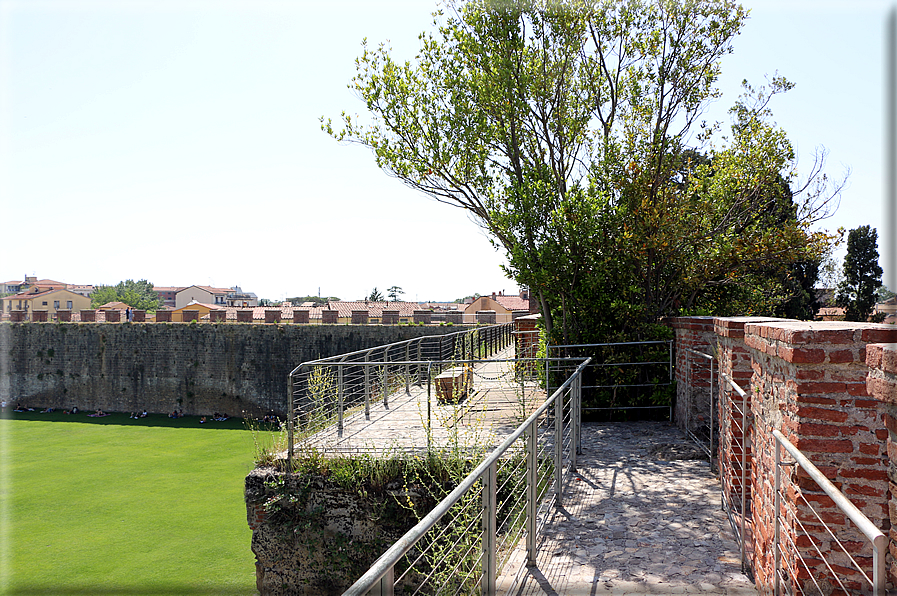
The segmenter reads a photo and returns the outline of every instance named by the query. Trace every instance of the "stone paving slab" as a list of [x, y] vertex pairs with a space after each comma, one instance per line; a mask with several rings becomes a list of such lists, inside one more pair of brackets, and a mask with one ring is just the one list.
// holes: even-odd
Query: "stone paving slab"
[[678, 459], [704, 456], [677, 428], [666, 422], [638, 422], [630, 423], [584, 423], [582, 434], [583, 453], [579, 457], [578, 470], [568, 482], [562, 507], [554, 511], [546, 523], [535, 568], [527, 568], [522, 544], [515, 550], [503, 576], [498, 579], [499, 594], [515, 595], [670, 594], [721, 594], [745, 596], [758, 594], [752, 582], [741, 572], [740, 551], [721, 505], [718, 482], [705, 459]]

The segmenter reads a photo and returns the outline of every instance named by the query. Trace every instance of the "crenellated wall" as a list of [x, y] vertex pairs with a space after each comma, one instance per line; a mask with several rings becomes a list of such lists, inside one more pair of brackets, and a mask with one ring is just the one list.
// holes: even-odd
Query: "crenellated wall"
[[[892, 579], [897, 577], [895, 533], [889, 529], [897, 526], [897, 503], [892, 498], [897, 481], [897, 396], [897, 346], [877, 344], [897, 341], [897, 328], [887, 325], [838, 322], [802, 322], [778, 319], [740, 318], [715, 318], [713, 335], [708, 337], [706, 317], [673, 319], [678, 345], [704, 344], [717, 355], [720, 368], [748, 393], [747, 407], [750, 412], [747, 442], [742, 440], [740, 400], [720, 379], [719, 463], [722, 483], [730, 500], [740, 493], [741, 458], [745, 456], [751, 474], [746, 496], [753, 544], [751, 564], [760, 593], [771, 593], [774, 580], [774, 501], [776, 441], [771, 432], [777, 429], [817, 466], [878, 528], [891, 533], [891, 555], [888, 561]], [[825, 553], [833, 550], [832, 541], [802, 500], [809, 501], [868, 571], [871, 565], [871, 546], [800, 467], [786, 466], [781, 468], [785, 499], [780, 530], [785, 562], [790, 565], [798, 555], [817, 567], [811, 572], [800, 569], [786, 580], [806, 589], [811, 575], [822, 584], [834, 585], [815, 554], [814, 543]], [[838, 555], [831, 556], [848, 588], [859, 590], [860, 579]]]
[[152, 324], [104, 323], [0, 323], [0, 399], [36, 408], [77, 406], [83, 410], [133, 411], [145, 409], [160, 413], [182, 408], [185, 414], [209, 414], [216, 411], [237, 415], [243, 410], [249, 414], [283, 412], [288, 374], [300, 362], [422, 336], [459, 331], [459, 327], [389, 326], [320, 326], [157, 323]]

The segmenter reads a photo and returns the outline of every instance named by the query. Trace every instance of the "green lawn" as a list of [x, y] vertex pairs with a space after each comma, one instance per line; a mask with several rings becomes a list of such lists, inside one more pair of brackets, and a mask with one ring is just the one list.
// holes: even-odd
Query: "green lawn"
[[200, 425], [196, 416], [173, 421], [160, 413], [135, 422], [123, 413], [97, 419], [80, 415], [25, 413], [0, 421], [0, 454], [3, 458], [0, 476], [3, 486], [0, 526], [0, 592], [15, 594], [255, 594], [255, 572], [243, 496], [243, 478], [251, 468], [254, 455], [253, 432], [244, 430], [241, 419]]

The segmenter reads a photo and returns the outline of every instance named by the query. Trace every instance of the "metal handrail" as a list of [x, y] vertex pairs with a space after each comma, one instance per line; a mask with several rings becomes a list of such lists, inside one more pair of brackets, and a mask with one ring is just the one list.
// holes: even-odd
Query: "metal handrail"
[[[741, 567], [742, 572], [746, 572], [748, 566], [746, 549], [747, 545], [746, 529], [747, 505], [747, 429], [748, 425], [747, 414], [747, 402], [749, 395], [727, 374], [720, 371], [719, 375], [742, 398], [741, 415], [742, 413], [741, 428], [742, 441], [741, 452], [741, 464], [740, 468], [741, 474], [739, 491], [741, 499], [740, 520], [740, 530], [739, 535]], [[720, 495], [724, 503], [728, 502], [724, 489]], [[723, 476], [721, 472], [720, 476], [722, 489]], [[730, 516], [730, 524], [734, 525]]]
[[873, 545], [873, 577], [871, 581], [874, 596], [886, 596], [886, 584], [885, 559], [888, 540], [884, 533], [880, 531], [868, 517], [864, 514], [794, 445], [776, 428], [771, 432], [777, 441], [776, 456], [775, 483], [775, 595], [780, 594], [780, 586], [778, 568], [781, 558], [779, 535], [780, 487], [780, 469], [781, 465], [779, 445], [783, 447], [788, 453], [807, 473], [837, 506], [850, 519]]
[[422, 341], [437, 339], [442, 339], [469, 334], [475, 331], [498, 330], [509, 328], [513, 326], [513, 323], [504, 323], [483, 327], [472, 327], [464, 330], [451, 333], [431, 335], [423, 335], [419, 337], [402, 340], [388, 344], [383, 344], [337, 355], [303, 362], [294, 368], [289, 374], [292, 375], [297, 374], [302, 367], [311, 365], [324, 364], [332, 364], [331, 359], [338, 358], [343, 358], [370, 353], [376, 350], [388, 350], [394, 347]]
[[[374, 563], [368, 571], [344, 592], [343, 596], [361, 596], [374, 589], [380, 581], [386, 577], [386, 582], [381, 582], [380, 593], [392, 593], [392, 571], [401, 558], [444, 516], [479, 479], [487, 474], [493, 479], [497, 461], [558, 399], [560, 395], [578, 379], [592, 358], [587, 358], [578, 366], [576, 370], [559, 388], [495, 449], [448, 495], [382, 555]], [[494, 577], [487, 578], [487, 585], [494, 585]], [[556, 445], [562, 442], [556, 437]], [[381, 584], [388, 582], [388, 587]]]
[[[550, 355], [552, 350], [572, 348], [585, 348], [667, 344], [669, 351], [669, 358], [663, 361], [625, 362], [615, 363], [593, 363], [591, 367], [647, 366], [667, 364], [668, 370], [668, 381], [664, 383], [646, 383], [599, 385], [583, 385], [582, 389], [601, 389], [669, 386], [673, 384], [673, 348], [675, 344], [675, 340], [645, 340], [643, 341], [556, 345], [546, 344], [546, 355]], [[645, 406], [595, 407], [583, 408], [590, 411], [644, 410], [653, 410], [665, 408], [669, 409], [670, 415], [672, 421], [672, 404], [669, 406]], [[550, 391], [550, 371], [547, 362], [545, 373], [547, 387]]]

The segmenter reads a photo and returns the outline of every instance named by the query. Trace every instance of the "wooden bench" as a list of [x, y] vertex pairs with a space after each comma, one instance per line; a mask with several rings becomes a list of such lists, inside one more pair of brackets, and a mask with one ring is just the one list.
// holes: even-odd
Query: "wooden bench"
[[437, 401], [440, 403], [459, 403], [465, 400], [470, 394], [472, 377], [470, 369], [466, 367], [455, 367], [446, 370], [439, 374], [435, 379]]

